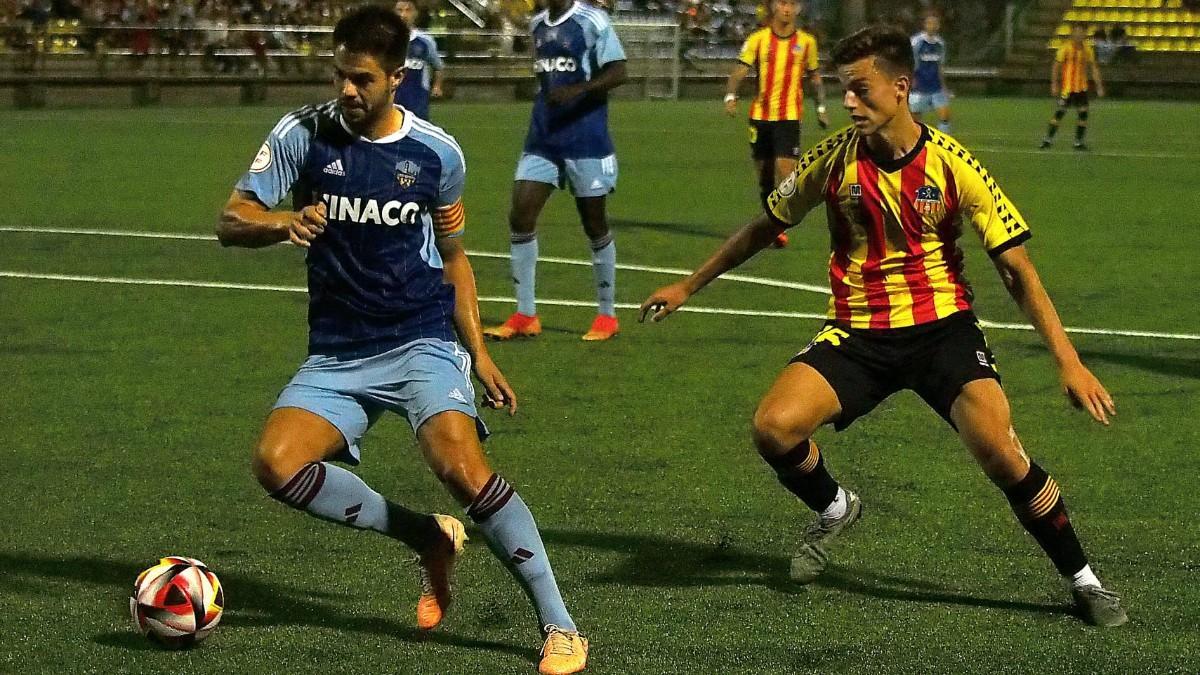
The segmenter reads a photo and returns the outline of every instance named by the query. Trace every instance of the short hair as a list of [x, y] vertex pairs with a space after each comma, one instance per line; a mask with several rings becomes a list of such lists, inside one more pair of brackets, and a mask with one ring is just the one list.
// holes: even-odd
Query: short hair
[[339, 20], [333, 31], [333, 41], [335, 46], [344, 46], [348, 52], [374, 55], [388, 71], [402, 66], [406, 60], [410, 35], [410, 29], [392, 9], [377, 5], [367, 5], [352, 11]]
[[912, 75], [914, 59], [910, 38], [899, 30], [888, 26], [876, 25], [866, 27], [844, 38], [835, 44], [831, 52], [833, 65], [837, 67], [850, 64], [873, 55], [890, 73]]

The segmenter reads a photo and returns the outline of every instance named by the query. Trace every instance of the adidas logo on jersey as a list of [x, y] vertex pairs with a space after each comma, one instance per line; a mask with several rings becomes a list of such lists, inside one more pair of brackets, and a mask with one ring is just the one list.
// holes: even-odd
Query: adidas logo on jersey
[[341, 160], [337, 159], [324, 167], [323, 172], [327, 174], [344, 177], [346, 174]]
[[466, 398], [458, 388], [454, 388], [449, 392], [448, 397], [453, 400], [466, 404], [468, 403]]

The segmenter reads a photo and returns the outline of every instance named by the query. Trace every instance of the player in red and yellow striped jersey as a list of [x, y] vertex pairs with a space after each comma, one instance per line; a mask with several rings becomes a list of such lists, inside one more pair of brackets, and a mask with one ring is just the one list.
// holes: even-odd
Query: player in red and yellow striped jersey
[[1094, 50], [1086, 41], [1086, 33], [1083, 24], [1072, 24], [1070, 40], [1059, 48], [1051, 68], [1051, 94], [1058, 99], [1057, 107], [1049, 122], [1048, 131], [1040, 145], [1042, 149], [1049, 148], [1068, 106], [1075, 107], [1077, 111], [1077, 122], [1074, 146], [1075, 150], [1088, 150], [1084, 140], [1088, 124], [1089, 104], [1089, 71], [1095, 84], [1097, 95], [1104, 98], [1105, 91]]
[[[756, 73], [758, 89], [749, 112], [749, 135], [752, 157], [756, 166], [762, 199], [769, 194], [780, 181], [794, 170], [800, 153], [800, 135], [803, 112], [803, 79], [809, 78], [816, 95], [818, 123], [823, 130], [829, 124], [824, 105], [824, 89], [818, 69], [817, 41], [811, 34], [797, 28], [796, 21], [802, 5], [796, 0], [770, 0], [767, 8], [771, 12], [768, 24], [752, 33], [745, 41], [737, 64], [728, 78], [724, 102], [727, 114], [734, 116], [737, 112], [737, 92], [743, 79], [752, 72]], [[780, 246], [787, 245], [786, 233], [781, 233], [776, 243]]]
[[766, 211], [735, 234], [690, 277], [654, 292], [642, 306], [642, 318], [664, 319], [711, 281], [769, 245], [780, 230], [797, 224], [819, 203], [825, 204], [831, 237], [829, 276], [832, 295], [826, 326], [791, 361], [759, 404], [753, 423], [755, 444], [782, 484], [819, 515], [806, 532], [799, 552], [792, 560], [791, 577], [803, 583], [815, 579], [827, 566], [829, 546], [859, 519], [861, 500], [833, 480], [811, 436], [819, 427], [831, 423], [840, 431], [893, 393], [906, 389], [916, 392], [951, 425], [1059, 571], [1073, 584], [1074, 599], [1086, 621], [1112, 627], [1128, 620], [1116, 595], [1103, 588], [1088, 564], [1055, 481], [1027, 456], [1012, 426], [1009, 406], [990, 350], [972, 310], [972, 299], [957, 241], [965, 228], [977, 232], [1009, 291], [1052, 352], [1065, 393], [1105, 425], [1116, 411], [1110, 394], [1079, 359], [1024, 247], [1030, 228], [990, 174], [953, 138], [915, 122], [908, 107], [913, 65], [911, 43], [899, 30], [868, 27], [838, 43], [832, 57], [846, 91], [843, 102], [854, 124], [819, 143], [801, 157], [796, 170], [766, 199]]

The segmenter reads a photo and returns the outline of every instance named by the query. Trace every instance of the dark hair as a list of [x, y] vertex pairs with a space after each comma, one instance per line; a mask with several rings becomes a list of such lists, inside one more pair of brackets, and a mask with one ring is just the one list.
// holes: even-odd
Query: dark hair
[[333, 41], [335, 46], [344, 46], [346, 50], [353, 53], [368, 54], [376, 57], [387, 71], [401, 67], [406, 60], [410, 35], [410, 30], [401, 18], [391, 9], [376, 5], [366, 5], [352, 11], [339, 20], [333, 31]]
[[833, 65], [837, 67], [850, 64], [872, 55], [891, 74], [912, 74], [914, 60], [910, 38], [902, 32], [889, 26], [875, 25], [861, 29], [837, 42], [831, 52]]

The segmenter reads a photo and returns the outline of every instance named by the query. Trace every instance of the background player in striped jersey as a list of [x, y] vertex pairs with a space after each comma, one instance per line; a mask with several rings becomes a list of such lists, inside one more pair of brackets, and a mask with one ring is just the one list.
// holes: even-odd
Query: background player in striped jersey
[[1104, 98], [1105, 91], [1096, 57], [1092, 46], [1087, 43], [1085, 27], [1077, 23], [1071, 26], [1070, 40], [1057, 51], [1051, 70], [1051, 94], [1058, 99], [1057, 107], [1049, 123], [1047, 133], [1039, 146], [1043, 149], [1050, 148], [1067, 107], [1075, 107], [1077, 111], [1077, 122], [1074, 146], [1075, 150], [1088, 150], [1084, 139], [1088, 125], [1089, 103], [1089, 71], [1095, 84], [1097, 95]]
[[625, 53], [606, 13], [583, 0], [546, 0], [546, 9], [531, 18], [530, 26], [535, 50], [534, 70], [540, 85], [533, 107], [530, 124], [515, 175], [509, 219], [511, 244], [511, 267], [518, 308], [502, 325], [485, 329], [485, 335], [496, 340], [536, 336], [542, 331], [535, 300], [536, 263], [538, 258], [537, 219], [554, 188], [571, 189], [585, 234], [589, 238], [598, 309], [596, 318], [582, 339], [590, 341], [608, 340], [620, 331], [615, 311], [616, 247], [606, 219], [606, 196], [616, 188], [618, 170], [614, 147], [608, 129], [608, 92], [626, 81]]
[[396, 12], [410, 28], [411, 34], [405, 70], [404, 78], [396, 90], [395, 102], [423, 119], [430, 119], [429, 112], [430, 98], [439, 98], [443, 97], [444, 73], [444, 64], [438, 52], [435, 39], [427, 33], [415, 28], [415, 22], [418, 16], [418, 8], [415, 0], [398, 0], [394, 6]]
[[[308, 106], [284, 117], [266, 139], [248, 172], [237, 182], [216, 229], [222, 244], [256, 248], [289, 240], [305, 249], [309, 292], [309, 356], [277, 398], [255, 450], [252, 465], [257, 480], [276, 499], [319, 518], [392, 536], [417, 552], [423, 590], [417, 604], [417, 627], [430, 630], [440, 623], [450, 602], [452, 568], [465, 540], [463, 524], [449, 516], [418, 513], [383, 498], [353, 473], [330, 462], [359, 463], [359, 441], [386, 410], [407, 417], [429, 467], [476, 523], [490, 547], [532, 599], [545, 637], [541, 672], [574, 673], [586, 665], [587, 648], [563, 602], [534, 519], [512, 487], [489, 467], [480, 443], [487, 431], [478, 417], [471, 380], [472, 367], [492, 405], [516, 412], [516, 396], [486, 350], [480, 329], [474, 273], [460, 243], [466, 223], [461, 199], [466, 166], [458, 143], [445, 132], [392, 104], [403, 74], [410, 33], [402, 20], [387, 8], [368, 6], [341, 18], [334, 30], [334, 81], [339, 98], [320, 106]], [[296, 211], [271, 211], [291, 191]]]
[[[752, 71], [757, 75], [757, 92], [749, 112], [749, 135], [752, 159], [755, 163], [760, 189], [760, 197], [764, 198], [782, 179], [793, 171], [800, 153], [801, 122], [803, 117], [803, 79], [809, 79], [816, 94], [818, 124], [823, 129], [829, 125], [824, 103], [824, 89], [818, 68], [818, 46], [815, 37], [796, 26], [802, 7], [798, 0], [770, 0], [768, 7], [771, 13], [767, 25], [750, 34], [743, 45], [739, 58], [727, 81], [724, 103], [727, 115], [736, 116], [739, 86]], [[775, 245], [782, 247], [787, 243], [787, 233], [780, 233]]]
[[920, 122], [923, 114], [932, 110], [937, 112], [938, 119], [938, 129], [944, 133], [950, 133], [950, 96], [945, 84], [943, 68], [945, 63], [947, 48], [944, 40], [940, 34], [940, 17], [935, 14], [927, 14], [923, 21], [923, 31], [913, 36], [911, 40], [915, 61], [913, 87], [909, 102], [911, 111], [915, 120]]
[[809, 582], [825, 569], [831, 543], [860, 517], [860, 499], [833, 480], [811, 435], [829, 422], [841, 431], [897, 390], [912, 389], [954, 428], [989, 478], [1003, 491], [1019, 519], [1071, 585], [1077, 606], [1087, 621], [1112, 627], [1127, 621], [1117, 596], [1102, 587], [1086, 560], [1055, 481], [1027, 456], [1012, 426], [1008, 404], [993, 358], [971, 309], [972, 296], [957, 243], [963, 223], [977, 232], [1013, 298], [1052, 352], [1065, 393], [1104, 425], [1115, 411], [1111, 396], [1079, 359], [1023, 245], [1030, 237], [1027, 224], [987, 171], [952, 138], [913, 121], [908, 106], [914, 60], [908, 36], [888, 28], [867, 28], [840, 41], [832, 53], [853, 125], [822, 141], [802, 157], [797, 170], [768, 197], [765, 212], [736, 233], [690, 277], [652, 293], [641, 309], [660, 321], [714, 279], [769, 245], [780, 229], [797, 225], [816, 204], [825, 203], [831, 236], [829, 313], [825, 328], [789, 363], [760, 403], [753, 420], [755, 444], [782, 484], [818, 514], [792, 564], [792, 577]]

